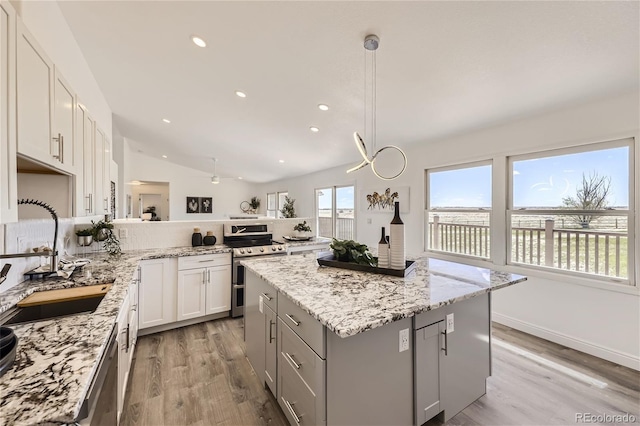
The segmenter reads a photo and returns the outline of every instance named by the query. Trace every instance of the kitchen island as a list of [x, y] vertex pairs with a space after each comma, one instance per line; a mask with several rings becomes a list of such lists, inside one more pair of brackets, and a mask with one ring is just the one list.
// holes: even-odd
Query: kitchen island
[[446, 421], [486, 392], [485, 381], [491, 371], [491, 292], [527, 280], [522, 276], [423, 257], [417, 259], [416, 271], [403, 278], [318, 266], [314, 255], [243, 261], [247, 271], [245, 317], [245, 335], [247, 355], [259, 379], [265, 382], [274, 394], [291, 424], [388, 424], [401, 425], [422, 424], [440, 412]]

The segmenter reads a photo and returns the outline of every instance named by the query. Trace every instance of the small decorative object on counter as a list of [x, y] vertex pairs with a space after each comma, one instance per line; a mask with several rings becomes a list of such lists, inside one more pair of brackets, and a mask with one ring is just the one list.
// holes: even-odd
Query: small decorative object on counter
[[378, 244], [378, 267], [383, 268], [389, 268], [389, 245], [388, 240], [385, 234], [385, 227], [382, 227], [381, 232], [381, 239]]
[[76, 231], [77, 241], [77, 245], [81, 247], [83, 247], [90, 246], [93, 242], [93, 229], [91, 228], [86, 228], [88, 229], [84, 229]]
[[195, 227], [194, 229], [194, 233], [192, 235], [192, 246], [194, 247], [203, 245], [203, 238], [199, 227]]
[[114, 227], [113, 223], [103, 220], [99, 220], [101, 221], [95, 222], [91, 221], [92, 225], [93, 235], [93, 239], [96, 241], [105, 241], [109, 237], [110, 231], [112, 231]]
[[215, 245], [217, 240], [216, 241], [216, 237], [213, 235], [213, 231], [207, 231], [206, 235], [203, 239], [203, 241], [204, 245], [208, 246]]
[[115, 256], [122, 254], [122, 252], [119, 241], [115, 236], [113, 230], [108, 230], [108, 234], [106, 239], [104, 240], [103, 247], [110, 255]]
[[311, 231], [312, 233], [311, 227], [304, 221], [302, 222], [297, 224], [293, 228], [296, 233], [294, 237], [302, 238], [306, 238], [311, 237]]
[[405, 269], [406, 265], [405, 242], [405, 234], [404, 225], [400, 217], [400, 211], [399, 202], [395, 202], [395, 213], [390, 225], [389, 257], [389, 264], [391, 269]]
[[330, 248], [332, 249], [335, 259], [340, 262], [349, 263], [354, 263], [374, 267], [376, 266], [376, 261], [375, 259], [368, 250], [368, 246], [357, 242], [353, 240], [340, 240], [333, 238]]

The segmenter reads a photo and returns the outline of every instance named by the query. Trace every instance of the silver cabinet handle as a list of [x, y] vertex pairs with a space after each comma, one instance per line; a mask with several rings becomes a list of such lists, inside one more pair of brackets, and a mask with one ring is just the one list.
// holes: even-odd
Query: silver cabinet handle
[[141, 283], [141, 267], [138, 267], [138, 283]]
[[210, 285], [211, 282], [210, 275], [210, 270], [207, 270], [207, 281]]
[[59, 158], [60, 162], [64, 163], [64, 136], [60, 134], [59, 135], [60, 140], [59, 143]]
[[89, 195], [89, 211], [92, 212], [93, 210], [93, 196], [91, 192]]
[[206, 283], [206, 270], [203, 270], [203, 285], [207, 284]]
[[441, 348], [441, 350], [445, 352], [445, 356], [448, 356], [448, 337], [446, 330], [441, 333], [444, 335], [444, 348]]
[[292, 404], [288, 401], [282, 397], [282, 399], [285, 405], [294, 418], [295, 422], [298, 424], [300, 423], [300, 419], [299, 417], [293, 408]]
[[276, 339], [275, 338], [273, 335], [272, 326], [274, 326], [276, 322], [269, 320], [269, 343]]
[[53, 158], [57, 159], [58, 161], [62, 162], [61, 153], [62, 136], [59, 132], [57, 137], [54, 137], [51, 139], [57, 142], [57, 155], [53, 154], [52, 153]]
[[300, 369], [301, 368], [301, 364], [298, 364], [295, 360], [292, 355], [287, 352], [284, 353], [284, 354], [287, 359], [294, 365], [296, 369]]
[[108, 211], [108, 198], [104, 198], [103, 205], [104, 210], [107, 211]]
[[285, 315], [290, 321], [294, 323], [295, 326], [299, 326], [300, 324], [300, 322], [298, 321], [293, 317], [289, 314], [285, 314]]
[[274, 299], [265, 293], [262, 293], [262, 297], [266, 299], [268, 300], [266, 301], [272, 301], [270, 300]]
[[210, 259], [206, 260], [201, 260], [197, 261], [200, 263], [204, 263], [213, 262], [216, 260]]

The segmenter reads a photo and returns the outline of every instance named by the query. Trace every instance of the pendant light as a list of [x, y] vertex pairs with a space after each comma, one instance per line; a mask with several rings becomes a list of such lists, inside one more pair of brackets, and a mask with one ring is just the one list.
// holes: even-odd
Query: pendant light
[[216, 166], [217, 160], [214, 156], [213, 160], [214, 166], [213, 176], [211, 178], [211, 183], [214, 184], [218, 184], [220, 183], [220, 179], [216, 172]]
[[[378, 49], [380, 40], [376, 35], [369, 35], [364, 38], [365, 58], [365, 99], [364, 103], [365, 109], [365, 114], [364, 126], [366, 131], [367, 126], [366, 67], [367, 52], [371, 52], [372, 57], [371, 90], [371, 117], [370, 121], [371, 127], [371, 131], [369, 135], [372, 145], [372, 150], [376, 152], [369, 159], [366, 145], [364, 141], [357, 131], [353, 134], [355, 144], [363, 159], [360, 163], [346, 171], [349, 173], [359, 170], [370, 164], [373, 172], [377, 177], [383, 180], [391, 180], [397, 178], [405, 171], [407, 164], [407, 158], [405, 154], [399, 147], [392, 145], [387, 145], [376, 151], [376, 99], [377, 95], [376, 86], [376, 50]], [[400, 170], [397, 174], [389, 176], [382, 175], [376, 170], [375, 161], [380, 153], [386, 150], [397, 150], [401, 155], [403, 160], [403, 164]]]

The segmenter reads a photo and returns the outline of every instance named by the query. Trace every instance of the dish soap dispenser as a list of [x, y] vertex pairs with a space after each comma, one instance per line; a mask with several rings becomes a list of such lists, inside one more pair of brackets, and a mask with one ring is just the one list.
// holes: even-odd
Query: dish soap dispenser
[[382, 227], [381, 234], [381, 239], [378, 244], [378, 268], [389, 268], [389, 244], [386, 237], [385, 232], [385, 227]]

